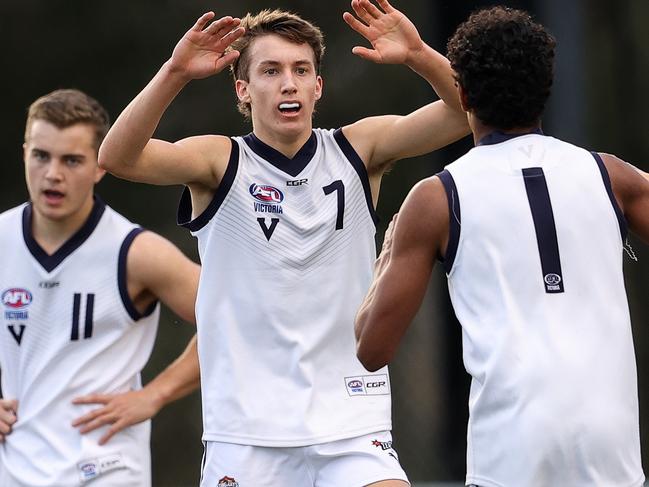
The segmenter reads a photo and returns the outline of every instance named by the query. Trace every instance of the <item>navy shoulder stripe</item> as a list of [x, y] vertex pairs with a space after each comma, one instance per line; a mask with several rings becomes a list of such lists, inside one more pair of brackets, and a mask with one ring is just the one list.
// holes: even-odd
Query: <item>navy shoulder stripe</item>
[[458, 249], [461, 227], [461, 215], [459, 198], [457, 188], [454, 180], [450, 172], [446, 169], [435, 175], [441, 180], [446, 192], [449, 211], [449, 238], [445, 255], [442, 260], [447, 275], [451, 272]]
[[365, 165], [344, 134], [341, 128], [339, 128], [334, 131], [334, 138], [343, 153], [356, 171], [361, 181], [364, 190], [366, 202], [372, 219], [376, 226], [379, 222], [379, 218], [375, 210], [372, 198], [371, 189], [369, 181], [369, 177]]
[[123, 304], [130, 317], [135, 321], [150, 315], [156, 308], [158, 301], [154, 301], [143, 313], [139, 312], [132, 301], [128, 293], [127, 282], [127, 260], [128, 252], [134, 240], [140, 233], [144, 232], [144, 228], [138, 227], [129, 232], [122, 243], [119, 253], [117, 275], [119, 293]]
[[223, 177], [211, 201], [207, 207], [202, 213], [192, 220], [192, 207], [190, 191], [188, 187], [184, 188], [179, 204], [177, 214], [177, 224], [193, 232], [197, 231], [204, 227], [214, 216], [225, 199], [231, 188], [238, 170], [239, 158], [239, 146], [235, 139], [231, 139], [231, 151], [227, 167]]
[[626, 219], [618, 204], [613, 192], [609, 175], [605, 165], [599, 153], [593, 151], [591, 153], [597, 163], [608, 195], [616, 215], [618, 222], [623, 243], [626, 242], [628, 231], [628, 227]]

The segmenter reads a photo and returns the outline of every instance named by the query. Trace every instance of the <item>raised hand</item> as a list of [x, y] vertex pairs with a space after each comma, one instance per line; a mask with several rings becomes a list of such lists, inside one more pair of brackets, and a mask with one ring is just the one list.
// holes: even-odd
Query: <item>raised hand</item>
[[6, 436], [11, 433], [12, 427], [17, 419], [16, 413], [18, 404], [15, 399], [0, 399], [0, 443], [4, 442]]
[[189, 79], [201, 79], [218, 73], [236, 60], [239, 55], [238, 51], [232, 50], [226, 53], [227, 48], [244, 33], [244, 28], [240, 26], [241, 19], [226, 16], [214, 21], [215, 12], [209, 12], [202, 15], [191, 29], [183, 36], [174, 49], [170, 62], [171, 69], [182, 74]]
[[387, 0], [377, 0], [378, 7], [369, 0], [352, 0], [351, 5], [356, 17], [348, 12], [343, 13], [343, 19], [350, 27], [368, 40], [374, 49], [359, 46], [355, 46], [351, 51], [364, 59], [383, 64], [408, 64], [410, 59], [419, 51], [424, 48], [424, 44], [415, 26], [404, 14], [392, 7]]
[[79, 428], [79, 433], [84, 434], [106, 425], [110, 425], [107, 431], [99, 440], [100, 445], [107, 443], [113, 435], [127, 427], [151, 418], [159, 411], [161, 405], [156, 402], [153, 397], [144, 390], [138, 390], [119, 394], [93, 394], [77, 398], [73, 402], [73, 404], [98, 404], [102, 406], [95, 409], [73, 421], [72, 426]]

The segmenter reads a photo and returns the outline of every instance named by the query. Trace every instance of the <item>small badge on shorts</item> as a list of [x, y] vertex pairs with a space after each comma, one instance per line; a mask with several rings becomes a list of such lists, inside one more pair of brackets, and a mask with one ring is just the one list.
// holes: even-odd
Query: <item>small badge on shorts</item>
[[217, 487], [239, 487], [239, 483], [233, 478], [228, 476], [226, 476], [219, 480]]
[[77, 464], [79, 475], [81, 482], [87, 482], [109, 471], [126, 467], [119, 452], [115, 454], [107, 455], [102, 457], [94, 458], [86, 460]]
[[380, 441], [376, 439], [372, 440], [372, 445], [378, 448], [381, 448], [382, 451], [387, 451], [387, 454], [396, 460], [399, 461], [395, 451], [392, 446], [393, 442], [391, 440], [389, 441]]
[[345, 377], [345, 383], [349, 396], [368, 395], [386, 395], [390, 394], [390, 389], [389, 380], [387, 374], [378, 374], [376, 375], [370, 375], [349, 377]]

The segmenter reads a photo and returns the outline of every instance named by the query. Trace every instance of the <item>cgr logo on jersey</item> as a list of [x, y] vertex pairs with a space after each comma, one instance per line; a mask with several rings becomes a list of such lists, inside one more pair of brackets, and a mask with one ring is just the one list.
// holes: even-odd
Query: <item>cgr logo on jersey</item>
[[390, 387], [387, 374], [378, 374], [374, 375], [370, 375], [349, 377], [345, 377], [345, 384], [347, 391], [350, 396], [369, 395], [386, 395], [390, 394]]
[[561, 277], [557, 274], [553, 273], [549, 273], [544, 276], [544, 282], [545, 280], [547, 290], [551, 291], [556, 290], [560, 290]]
[[284, 209], [280, 206], [284, 198], [283, 192], [273, 186], [267, 185], [261, 185], [254, 183], [249, 188], [250, 194], [257, 200], [254, 204], [254, 209], [256, 212], [273, 213], [282, 214]]
[[239, 487], [239, 484], [234, 478], [226, 476], [219, 480], [217, 487]]
[[30, 305], [32, 301], [32, 293], [26, 289], [18, 288], [12, 288], [4, 291], [2, 295], [2, 301], [4, 306], [15, 310], [24, 308]]

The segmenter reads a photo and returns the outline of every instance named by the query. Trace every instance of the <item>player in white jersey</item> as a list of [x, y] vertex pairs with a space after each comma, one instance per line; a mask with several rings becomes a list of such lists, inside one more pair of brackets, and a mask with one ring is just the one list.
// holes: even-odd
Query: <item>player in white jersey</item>
[[198, 359], [194, 338], [182, 356], [142, 390], [139, 374], [150, 356], [158, 325], [159, 299], [186, 321], [193, 322], [199, 268], [168, 241], [129, 222], [94, 195], [93, 187], [105, 174], [97, 165], [97, 149], [108, 128], [108, 115], [98, 102], [78, 90], [58, 90], [36, 100], [30, 107], [25, 133], [24, 158], [30, 201], [0, 214], [0, 244], [4, 257], [0, 271], [1, 313], [0, 365], [3, 397], [0, 401], [0, 486], [5, 487], [63, 487], [84, 485], [141, 487], [150, 485], [149, 419], [165, 404], [188, 393], [198, 386]]
[[611, 155], [592, 153], [541, 133], [540, 120], [553, 80], [554, 39], [525, 12], [499, 7], [478, 11], [459, 27], [449, 42], [448, 55], [456, 75], [461, 99], [477, 146], [438, 175], [419, 183], [407, 197], [377, 259], [374, 282], [357, 316], [358, 357], [372, 371], [387, 365], [422, 301], [435, 260], [441, 260], [447, 272], [450, 296], [463, 332], [464, 364], [471, 378], [466, 484], [487, 487], [607, 486], [628, 487], [644, 485], [640, 451], [637, 385], [633, 343], [622, 267], [627, 227], [649, 242], [649, 183], [631, 166]]
[[[352, 7], [358, 18], [346, 12], [346, 23], [371, 41], [373, 49], [354, 47], [354, 53], [376, 62], [406, 64], [425, 78], [444, 98], [406, 116], [372, 117], [336, 130], [313, 129], [311, 116], [324, 88], [319, 67], [324, 48], [321, 30], [292, 13], [267, 10], [241, 19], [204, 14], [178, 43], [170, 60], [119, 117], [100, 148], [100, 164], [119, 177], [159, 184], [186, 184], [178, 218], [198, 239], [202, 268], [197, 307], [206, 454], [202, 486], [258, 487], [284, 485], [305, 486], [394, 487], [408, 485], [391, 442], [390, 386], [387, 368], [370, 375], [356, 359], [352, 320], [370, 282], [375, 252], [375, 205], [383, 172], [395, 160], [432, 151], [468, 133], [465, 115], [461, 112], [448, 61], [424, 43], [410, 21], [386, 1], [353, 0]], [[240, 111], [252, 119], [252, 133], [244, 137], [206, 135], [171, 143], [150, 138], [166, 108], [188, 81], [216, 74], [231, 64]]]

